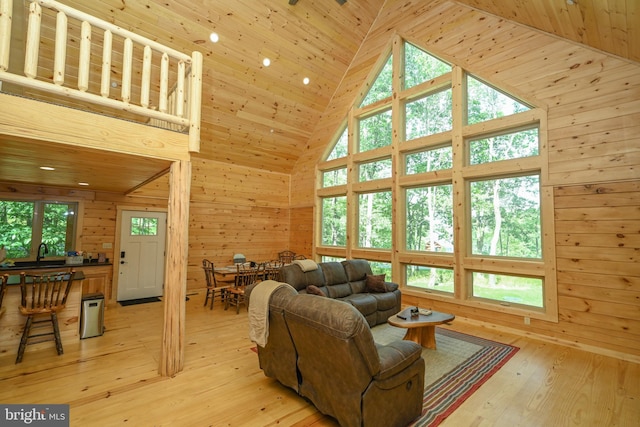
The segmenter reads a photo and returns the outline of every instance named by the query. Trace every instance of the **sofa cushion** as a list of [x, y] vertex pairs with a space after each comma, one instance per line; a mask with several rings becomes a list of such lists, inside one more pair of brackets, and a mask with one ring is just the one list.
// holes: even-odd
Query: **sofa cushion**
[[372, 293], [368, 294], [376, 301], [377, 310], [384, 311], [392, 309], [397, 307], [397, 295], [393, 292], [387, 292], [383, 293]]
[[367, 316], [374, 313], [378, 310], [378, 303], [376, 299], [372, 294], [360, 293], [362, 294], [351, 294], [347, 296], [339, 299], [348, 302], [356, 308], [362, 314], [366, 317]]
[[325, 263], [321, 263], [320, 265], [324, 275], [325, 284], [328, 286], [339, 284], [343, 284], [348, 282], [347, 276], [344, 268], [342, 264], [338, 262], [327, 262]]
[[376, 275], [372, 275], [366, 274], [366, 284], [365, 291], [368, 292], [380, 293], [387, 292], [387, 289], [385, 285], [385, 274]]
[[327, 286], [328, 296], [335, 299], [342, 298], [352, 294], [352, 290], [348, 283], [341, 283], [343, 284], [338, 284], [330, 286]]

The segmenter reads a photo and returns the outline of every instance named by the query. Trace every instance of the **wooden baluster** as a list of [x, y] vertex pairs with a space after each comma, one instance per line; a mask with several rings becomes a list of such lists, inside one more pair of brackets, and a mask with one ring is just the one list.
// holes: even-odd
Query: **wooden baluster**
[[112, 41], [113, 37], [110, 30], [104, 30], [103, 51], [102, 61], [101, 82], [101, 96], [108, 97], [110, 92], [111, 78], [111, 65], [112, 45]]
[[65, 78], [66, 51], [67, 45], [67, 22], [68, 24], [67, 16], [62, 12], [58, 12], [56, 18], [55, 49], [53, 80], [55, 85], [63, 85]]
[[175, 100], [175, 104], [174, 115], [180, 117], [184, 117], [184, 96], [185, 80], [186, 66], [184, 60], [179, 60], [178, 65], [177, 84], [175, 90], [176, 96]]
[[11, 35], [13, 2], [10, 0], [0, 0], [0, 71], [6, 71], [9, 66], [9, 59]]
[[149, 46], [145, 46], [143, 52], [143, 63], [141, 81], [141, 88], [140, 103], [143, 107], [148, 108], [149, 106], [149, 98], [150, 86], [151, 74], [152, 52], [151, 48]]
[[159, 111], [163, 112], [167, 112], [168, 81], [169, 75], [168, 71], [169, 67], [169, 57], [167, 53], [163, 53], [161, 61], [160, 85], [159, 102]]
[[88, 86], [90, 67], [91, 41], [91, 25], [84, 20], [81, 25], [81, 30], [80, 53], [78, 71], [78, 89], [83, 92], [88, 91]]
[[25, 55], [24, 74], [29, 78], [35, 78], [37, 75], [37, 71], [39, 52], [40, 31], [41, 15], [42, 12], [39, 3], [32, 2], [29, 7], [29, 12], [27, 36]]
[[124, 39], [123, 60], [123, 67], [122, 78], [121, 97], [123, 102], [128, 103], [130, 102], [131, 86], [132, 73], [133, 49], [133, 41], [129, 38]]

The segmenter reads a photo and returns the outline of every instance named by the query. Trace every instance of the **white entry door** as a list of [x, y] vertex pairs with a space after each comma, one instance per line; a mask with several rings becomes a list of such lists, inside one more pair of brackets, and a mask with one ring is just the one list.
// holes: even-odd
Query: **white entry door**
[[165, 254], [166, 220], [167, 216], [166, 212], [123, 211], [121, 221], [120, 253], [116, 254], [119, 264], [119, 270], [117, 300], [120, 301], [158, 296], [163, 294]]

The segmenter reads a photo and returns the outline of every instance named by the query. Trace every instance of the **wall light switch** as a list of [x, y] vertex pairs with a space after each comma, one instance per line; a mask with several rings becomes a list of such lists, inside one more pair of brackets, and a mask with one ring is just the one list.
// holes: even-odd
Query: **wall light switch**
[[111, 249], [112, 247], [112, 243], [103, 243], [102, 246], [103, 249]]

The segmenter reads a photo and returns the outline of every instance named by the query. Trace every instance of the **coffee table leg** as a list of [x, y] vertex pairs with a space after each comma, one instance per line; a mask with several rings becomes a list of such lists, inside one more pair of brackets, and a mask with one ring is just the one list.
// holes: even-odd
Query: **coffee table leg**
[[420, 344], [426, 348], [435, 350], [436, 348], [435, 330], [435, 326], [425, 326], [420, 328], [421, 336], [421, 340]]

